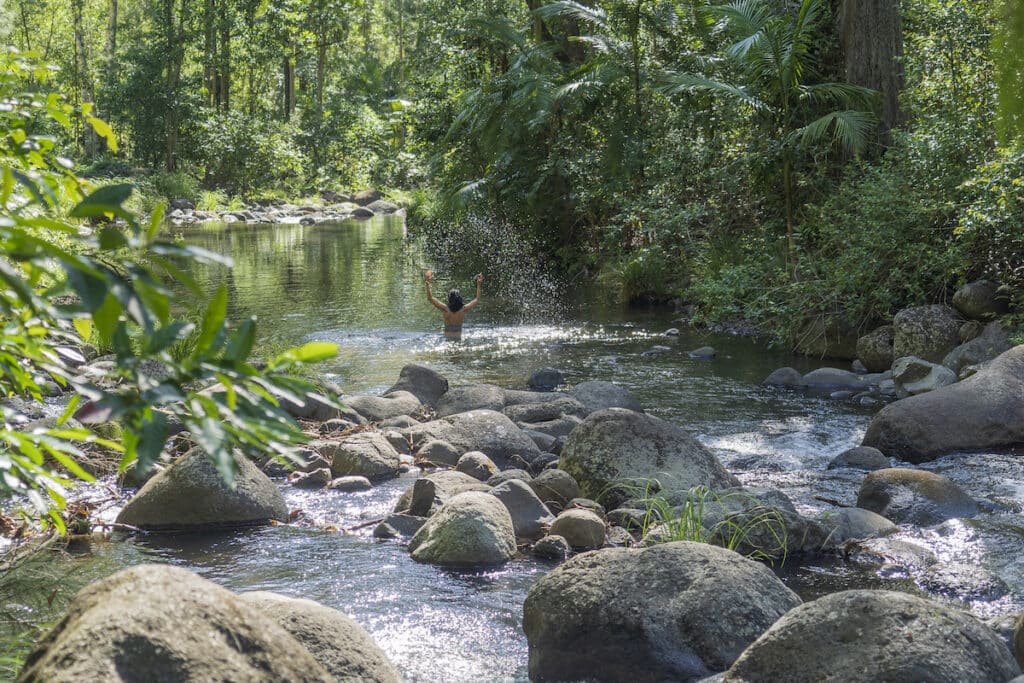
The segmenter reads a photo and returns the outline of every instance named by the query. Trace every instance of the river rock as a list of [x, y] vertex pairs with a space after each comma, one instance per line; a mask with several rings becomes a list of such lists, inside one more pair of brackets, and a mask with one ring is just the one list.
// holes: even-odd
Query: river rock
[[597, 411], [609, 408], [622, 408], [638, 412], [643, 412], [643, 408], [627, 389], [618, 386], [610, 382], [602, 381], [587, 381], [576, 385], [570, 392], [573, 397], [585, 406], [588, 415]]
[[400, 463], [399, 454], [383, 435], [377, 432], [358, 432], [338, 441], [319, 440], [310, 444], [331, 462], [331, 470], [334, 477], [351, 476], [363, 476], [372, 479], [398, 475]]
[[402, 391], [409, 392], [418, 398], [420, 402], [426, 405], [435, 406], [437, 402], [449, 389], [448, 380], [435, 371], [425, 366], [416, 364], [407, 364], [400, 372], [398, 382], [388, 390], [386, 394]]
[[566, 437], [583, 421], [578, 417], [566, 415], [556, 419], [543, 422], [521, 422], [516, 424], [522, 429], [547, 435], [553, 438]]
[[575, 478], [584, 496], [615, 506], [624, 498], [622, 493], [611, 489], [625, 480], [657, 480], [663, 490], [687, 490], [698, 485], [718, 489], [738, 485], [738, 480], [726, 470], [710, 451], [685, 431], [656, 417], [619, 408], [611, 408], [590, 415], [569, 437], [560, 456], [560, 467]]
[[267, 680], [326, 683], [335, 679], [294, 637], [263, 614], [227, 590], [184, 569], [168, 565], [138, 565], [91, 584], [77, 593], [63, 618], [39, 642], [27, 658], [17, 680], [23, 683], [78, 683], [84, 681], [262, 681]]
[[[532, 430], [524, 427], [523, 430], [533, 441], [541, 451], [550, 452], [551, 449], [554, 448], [558, 438], [545, 433]], [[521, 423], [521, 426], [529, 424], [527, 423]]]
[[406, 391], [393, 391], [384, 396], [352, 396], [344, 398], [344, 403], [358, 413], [368, 421], [379, 423], [392, 418], [407, 416], [420, 410], [422, 405], [419, 399], [411, 393]]
[[440, 508], [414, 536], [409, 547], [413, 559], [422, 562], [452, 567], [501, 564], [512, 558], [516, 552], [515, 532], [511, 516], [502, 502], [488, 493], [469, 491], [452, 497]]
[[353, 209], [350, 215], [351, 218], [360, 219], [372, 218], [375, 214], [372, 210], [367, 207], [358, 207]]
[[455, 466], [458, 462], [462, 454], [456, 447], [446, 441], [440, 440], [431, 440], [423, 443], [416, 453], [417, 458], [423, 461], [437, 465]]
[[973, 517], [979, 510], [976, 502], [947, 477], [927, 471], [897, 468], [873, 471], [866, 476], [858, 494], [857, 506], [877, 513], [895, 522], [926, 526], [938, 524], [948, 519]]
[[272, 481], [249, 460], [239, 455], [234, 456], [236, 470], [233, 489], [226, 483], [220, 473], [202, 450], [195, 448], [179, 458], [147, 482], [124, 507], [117, 518], [117, 522], [142, 529], [168, 531], [239, 527], [267, 524], [272, 520], [287, 521], [287, 510], [282, 494]]
[[606, 536], [606, 527], [604, 522], [598, 515], [591, 511], [582, 509], [567, 509], [560, 513], [555, 519], [550, 528], [550, 534], [564, 537], [572, 548], [577, 549], [599, 548], [605, 544]]
[[367, 189], [355, 193], [352, 197], [352, 202], [361, 207], [368, 206], [374, 202], [382, 199], [384, 195], [379, 191], [375, 189]]
[[531, 488], [545, 504], [559, 510], [564, 509], [571, 500], [579, 496], [580, 490], [578, 483], [569, 473], [559, 469], [545, 469], [528, 483]]
[[687, 352], [688, 357], [701, 360], [710, 360], [715, 358], [717, 353], [713, 347], [705, 346]]
[[429, 517], [397, 513], [390, 513], [374, 528], [373, 537], [381, 539], [406, 538], [412, 538], [426, 522]]
[[378, 199], [367, 205], [366, 208], [377, 214], [387, 215], [392, 214], [399, 210], [399, 207], [393, 203], [382, 199]]
[[902, 357], [895, 361], [893, 367], [893, 378], [895, 382], [898, 396], [904, 397], [926, 393], [956, 383], [957, 377], [955, 373], [947, 367], [915, 357]]
[[565, 395], [556, 395], [552, 400], [540, 403], [523, 403], [507, 406], [501, 411], [514, 422], [537, 423], [558, 419], [565, 416], [585, 417], [588, 412], [586, 407], [576, 399]]
[[338, 681], [353, 680], [382, 683], [399, 683], [402, 679], [385, 654], [366, 631], [355, 621], [340, 611], [329, 608], [311, 600], [288, 597], [272, 592], [255, 591], [239, 594], [239, 599], [288, 632]]
[[485, 384], [474, 384], [450, 388], [438, 401], [436, 405], [437, 418], [442, 418], [461, 413], [477, 410], [501, 411], [505, 406], [505, 390], [498, 386]]
[[492, 460], [484, 453], [477, 451], [471, 451], [462, 455], [457, 462], [456, 466], [456, 470], [469, 475], [481, 481], [485, 482], [497, 473], [498, 469]]
[[499, 499], [507, 508], [511, 517], [517, 539], [534, 540], [544, 535], [546, 529], [555, 519], [549, 510], [526, 482], [514, 479], [503, 482], [491, 489], [490, 493]]
[[[464, 473], [451, 470], [442, 470], [425, 475], [403, 492], [395, 506], [394, 511], [399, 512], [409, 511], [413, 514], [424, 516], [429, 516], [432, 508], [439, 507], [452, 497], [460, 493], [471, 491], [488, 492], [491, 488], [486, 484]], [[414, 496], [418, 486], [421, 490], [421, 495], [425, 496], [424, 490], [430, 486], [434, 487], [429, 491], [429, 504], [424, 508], [419, 505], [413, 506]], [[429, 482], [421, 485], [421, 481]]]
[[790, 367], [785, 367], [773, 371], [762, 383], [767, 386], [792, 387], [802, 386], [803, 381], [803, 375], [795, 369]]
[[[341, 412], [338, 408], [327, 403], [315, 396], [305, 395], [298, 403], [286, 397], [280, 397], [279, 401], [282, 409], [290, 415], [296, 418], [320, 422], [324, 422], [341, 416]], [[223, 386], [218, 384], [212, 387], [216, 394], [223, 390]]]
[[999, 292], [999, 286], [994, 282], [987, 280], [980, 280], [966, 284], [956, 291], [952, 299], [953, 306], [966, 318], [978, 320], [985, 320], [1006, 313], [1008, 309], [1008, 299]]
[[539, 456], [540, 451], [532, 440], [503, 414], [489, 410], [473, 410], [415, 426], [402, 432], [416, 444], [432, 439], [447, 441], [461, 453], [479, 451], [486, 453], [500, 469], [520, 467]]
[[331, 470], [325, 467], [313, 470], [309, 472], [294, 472], [289, 477], [290, 484], [298, 488], [311, 489], [320, 489], [326, 487], [331, 483], [332, 477]]
[[898, 401], [883, 408], [870, 422], [862, 444], [875, 447], [888, 455], [913, 463], [930, 461], [943, 454], [959, 451], [1006, 448], [1024, 443], [1024, 344], [1005, 352], [976, 374], [953, 385]]
[[571, 548], [567, 540], [561, 536], [553, 535], [547, 535], [540, 539], [533, 547], [532, 552], [536, 558], [546, 560], [563, 561], [569, 557], [571, 553]]
[[531, 474], [525, 470], [519, 469], [510, 469], [499, 472], [485, 482], [490, 486], [495, 487], [508, 481], [515, 480], [523, 481], [528, 484], [534, 478]]
[[356, 492], [369, 490], [373, 488], [372, 482], [368, 478], [361, 476], [344, 476], [333, 479], [327, 484], [327, 488], [341, 492]]
[[684, 520], [696, 510], [699, 516], [690, 519], [690, 527], [702, 526], [706, 529], [709, 542], [732, 549], [746, 556], [781, 559], [793, 554], [820, 551], [828, 543], [828, 531], [816, 521], [800, 516], [783, 492], [768, 489], [750, 490], [740, 487], [701, 497], [690, 505], [675, 509]]
[[845, 388], [854, 390], [863, 389], [866, 385], [864, 377], [851, 371], [827, 367], [813, 370], [802, 377], [801, 385], [813, 389], [836, 389]]
[[562, 371], [554, 368], [546, 367], [535, 370], [531, 375], [528, 381], [529, 388], [536, 391], [552, 391], [557, 387], [565, 384], [565, 376]]
[[835, 547], [840, 545], [851, 539], [866, 539], [882, 536], [895, 532], [898, 527], [891, 521], [874, 512], [860, 508], [853, 507], [830, 510], [823, 514], [818, 521], [828, 533], [828, 545]]
[[985, 326], [979, 335], [955, 348], [943, 359], [942, 364], [958, 376], [963, 369], [968, 366], [982, 364], [992, 360], [1011, 348], [1012, 346], [1006, 333], [998, 322], [992, 322]]
[[981, 322], [974, 320], [968, 320], [963, 323], [959, 329], [959, 336], [961, 343], [965, 343], [974, 339], [980, 336], [984, 330], [984, 326]]
[[894, 340], [894, 327], [890, 325], [884, 325], [859, 338], [857, 342], [857, 357], [869, 372], [882, 372], [890, 368], [894, 360], [893, 350]]
[[529, 646], [529, 672], [531, 680], [650, 681], [695, 680], [728, 668], [743, 650], [783, 615], [801, 602], [766, 566], [716, 546], [682, 541], [641, 549], [610, 548], [577, 555], [540, 578], [531, 588], [524, 604], [524, 626]]
[[942, 562], [930, 566], [920, 580], [921, 587], [933, 593], [969, 602], [978, 600], [991, 601], [1001, 598], [1009, 592], [1009, 588], [1002, 579], [983, 567], [973, 564]]
[[414, 426], [422, 422], [407, 415], [400, 415], [380, 421], [379, 427], [381, 430], [398, 429], [402, 429]]
[[727, 683], [778, 681], [793, 683], [815, 683], [823, 680], [846, 681], [903, 681], [977, 683], [1008, 680], [1020, 672], [1017, 664], [998, 636], [971, 615], [929, 600], [894, 591], [854, 590], [828, 595], [798, 607], [787, 613], [741, 655], [722, 680]]
[[959, 327], [961, 322], [955, 310], [945, 305], [930, 305], [905, 309], [898, 312], [894, 318], [894, 358], [913, 356], [932, 362], [940, 363], [946, 355], [959, 344]]
[[867, 446], [859, 446], [847, 450], [839, 454], [829, 462], [827, 469], [849, 468], [870, 471], [891, 467], [889, 459], [882, 452], [875, 448]]

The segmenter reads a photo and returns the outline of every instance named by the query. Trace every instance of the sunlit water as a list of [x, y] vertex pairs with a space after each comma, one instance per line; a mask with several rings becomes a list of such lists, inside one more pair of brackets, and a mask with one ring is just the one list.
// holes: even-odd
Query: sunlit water
[[[761, 380], [774, 368], [789, 364], [805, 371], [820, 365], [747, 339], [688, 330], [663, 311], [632, 310], [607, 297], [601, 288], [538, 278], [538, 268], [524, 268], [514, 257], [489, 257], [482, 304], [468, 315], [463, 341], [443, 340], [440, 314], [426, 301], [421, 274], [430, 264], [419, 248], [405, 240], [401, 219], [377, 219], [317, 226], [203, 226], [184, 233], [189, 242], [233, 256], [235, 269], [203, 268], [195, 273], [203, 286], [229, 285], [232, 319], [257, 316], [263, 352], [310, 340], [335, 341], [341, 352], [320, 369], [350, 393], [378, 393], [392, 385], [406, 362], [427, 363], [457, 384], [477, 381], [524, 389], [531, 370], [545, 366], [561, 368], [572, 381], [607, 379], [629, 388], [652, 413], [690, 430], [748, 485], [779, 487], [791, 495], [801, 512], [811, 515], [832, 507], [820, 497], [853, 504], [863, 475], [849, 470], [825, 471], [829, 459], [860, 441], [872, 413], [851, 404], [760, 387]], [[187, 567], [233, 590], [269, 590], [313, 599], [348, 613], [367, 629], [410, 681], [525, 680], [527, 649], [521, 626], [523, 601], [531, 583], [551, 566], [524, 558], [493, 571], [455, 572], [413, 562], [402, 545], [372, 540], [370, 521], [382, 517], [416, 476], [413, 472], [365, 493], [307, 492], [283, 487], [290, 509], [302, 509], [303, 524], [220, 535], [157, 537], [96, 542], [69, 560], [64, 592], [130, 564], [162, 560]], [[1012, 456], [971, 455], [945, 458], [926, 467], [956, 479], [974, 497], [992, 502], [994, 511], [968, 522], [953, 522], [933, 530], [903, 529], [899, 537], [924, 546], [945, 562], [963, 562], [987, 568], [1009, 584], [1011, 595], [994, 600], [953, 600], [988, 618], [1024, 608], [1024, 560], [1021, 549], [1024, 471]], [[803, 562], [792, 558], [778, 571], [784, 580], [807, 599], [848, 587], [885, 587], [919, 592], [917, 574], [832, 558]], [[434, 293], [440, 298], [453, 285], [472, 297], [471, 273], [444, 272], [442, 263]], [[690, 359], [686, 350], [712, 344], [719, 353], [712, 361]], [[682, 327], [681, 337], [663, 336], [668, 327]], [[642, 355], [656, 346], [669, 347], [655, 355]]]

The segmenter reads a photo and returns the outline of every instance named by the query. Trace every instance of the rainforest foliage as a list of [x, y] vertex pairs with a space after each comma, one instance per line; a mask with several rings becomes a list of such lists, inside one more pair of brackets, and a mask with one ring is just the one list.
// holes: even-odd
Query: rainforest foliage
[[591, 0], [11, 0], [3, 4], [0, 39], [60, 69], [38, 89], [69, 94], [70, 104], [111, 124], [121, 143], [115, 151], [84, 117], [62, 136], [88, 177], [128, 177], [147, 196], [228, 201], [382, 187], [419, 200], [413, 219], [457, 224], [467, 214], [510, 221], [568, 268], [600, 273], [620, 284], [628, 298], [691, 302], [697, 320], [747, 319], [784, 341], [817, 317], [853, 330], [867, 330], [903, 306], [944, 300], [961, 281], [987, 276], [1020, 292], [1024, 284], [1024, 218], [1018, 198], [1024, 170], [1019, 146], [1023, 3], [971, 0]]

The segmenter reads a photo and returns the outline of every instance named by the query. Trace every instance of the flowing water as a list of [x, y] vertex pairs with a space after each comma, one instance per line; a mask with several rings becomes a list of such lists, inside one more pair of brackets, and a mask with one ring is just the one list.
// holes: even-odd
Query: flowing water
[[[421, 273], [432, 265], [417, 246], [405, 240], [402, 219], [378, 218], [367, 221], [315, 226], [203, 226], [185, 231], [186, 241], [232, 256], [235, 269], [203, 268], [195, 273], [205, 286], [228, 283], [233, 320], [257, 315], [261, 349], [272, 350], [314, 339], [338, 343], [341, 353], [321, 369], [349, 393], [378, 393], [394, 383], [403, 364], [426, 363], [456, 383], [483, 382], [524, 389], [531, 370], [548, 365], [565, 370], [572, 381], [607, 379], [629, 388], [652, 413], [690, 430], [748, 485], [781, 487], [806, 515], [831, 508], [816, 496], [853, 504], [863, 474], [845, 470], [825, 472], [828, 460], [861, 440], [872, 412], [848, 403], [760, 387], [772, 369], [790, 364], [804, 371], [820, 365], [748, 339], [690, 330], [675, 322], [670, 312], [627, 309], [599, 287], [560, 281], [498, 248], [487, 260], [482, 304], [469, 314], [462, 342], [443, 340], [440, 314], [426, 301]], [[414, 472], [364, 493], [306, 492], [284, 487], [290, 509], [301, 509], [311, 525], [275, 527], [227, 534], [116, 539], [90, 544], [65, 560], [65, 591], [134, 563], [158, 561], [185, 566], [233, 590], [271, 590], [312, 599], [350, 614], [368, 630], [410, 681], [526, 680], [527, 647], [521, 626], [523, 600], [530, 585], [551, 566], [524, 558], [492, 571], [458, 572], [415, 563], [400, 544], [372, 540], [368, 521], [381, 517], [416, 476]], [[940, 561], [983, 567], [1009, 584], [1005, 597], [954, 595], [945, 597], [987, 618], [1024, 609], [1024, 558], [1021, 554], [1024, 470], [1013, 456], [964, 455], [943, 459], [927, 467], [952, 477], [976, 498], [988, 501], [990, 511], [975, 520], [951, 522], [931, 530], [902, 529], [896, 538], [929, 550]], [[850, 587], [882, 587], [921, 592], [913, 563], [865, 563], [834, 557], [804, 562], [792, 557], [777, 571], [805, 599]], [[438, 271], [435, 295], [455, 286], [471, 296], [471, 274]], [[712, 361], [690, 359], [686, 351], [707, 344], [718, 350]], [[663, 335], [670, 326], [683, 329], [679, 338]]]

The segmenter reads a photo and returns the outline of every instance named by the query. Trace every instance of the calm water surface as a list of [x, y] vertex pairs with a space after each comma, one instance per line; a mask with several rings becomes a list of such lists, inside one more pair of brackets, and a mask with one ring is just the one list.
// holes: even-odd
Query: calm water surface
[[[419, 249], [405, 240], [402, 220], [386, 218], [319, 226], [203, 226], [185, 231], [186, 241], [232, 256], [235, 269], [203, 268], [195, 273], [205, 286], [228, 283], [233, 320], [257, 315], [261, 348], [273, 350], [311, 340], [337, 342], [341, 353], [322, 370], [350, 393], [378, 393], [391, 385], [406, 362], [427, 363], [455, 383], [484, 382], [522, 389], [532, 369], [552, 365], [568, 372], [572, 381], [603, 378], [628, 387], [651, 412], [694, 432], [747, 484], [784, 488], [805, 514], [829, 509], [815, 494], [853, 504], [862, 474], [824, 471], [829, 459], [860, 441], [872, 412], [849, 404], [763, 388], [759, 384], [772, 369], [789, 364], [806, 371], [818, 365], [751, 340], [686, 330], [681, 337], [664, 337], [664, 330], [678, 325], [669, 312], [627, 310], [599, 288], [567, 283], [517, 281], [519, 266], [513, 258], [485, 273], [483, 304], [469, 314], [462, 342], [442, 340], [440, 315], [425, 299], [421, 272], [432, 265]], [[415, 477], [413, 473], [364, 493], [306, 492], [283, 488], [290, 507], [302, 509], [309, 527], [280, 526], [242, 533], [97, 542], [67, 562], [67, 592], [91, 579], [139, 562], [162, 561], [185, 566], [233, 590], [269, 590], [313, 599], [350, 614], [368, 630], [410, 681], [526, 680], [527, 647], [521, 627], [522, 604], [531, 583], [551, 566], [522, 558], [492, 572], [455, 572], [412, 562], [406, 550], [395, 543], [374, 541], [360, 524], [383, 516]], [[974, 497], [998, 502], [995, 511], [971, 522], [954, 522], [930, 531], [904, 529], [899, 536], [930, 549], [942, 561], [983, 565], [1010, 584], [1011, 595], [994, 601], [958, 602], [985, 617], [1021, 610], [1024, 588], [1020, 504], [1024, 473], [1015, 458], [975, 456], [947, 458], [928, 467], [957, 479]], [[917, 591], [915, 575], [826, 558], [807, 565], [791, 559], [779, 574], [806, 599], [848, 587], [885, 587]], [[452, 285], [471, 296], [471, 274], [441, 272], [434, 290], [439, 297]], [[691, 360], [684, 352], [708, 344], [719, 351], [714, 361]], [[641, 355], [656, 346], [668, 347], [655, 356]], [[537, 296], [536, 291], [558, 291], [557, 297]]]

